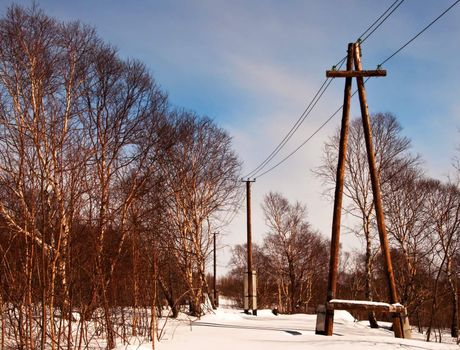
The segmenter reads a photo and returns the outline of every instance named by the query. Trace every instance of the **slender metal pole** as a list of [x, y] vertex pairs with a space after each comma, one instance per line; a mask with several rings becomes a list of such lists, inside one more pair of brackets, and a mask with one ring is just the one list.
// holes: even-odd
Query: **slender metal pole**
[[[352, 81], [352, 77], [346, 77], [344, 92], [344, 99], [342, 113], [342, 119], [337, 170], [336, 177], [336, 182], [333, 217], [331, 245], [328, 282], [327, 301], [335, 298], [338, 272], [339, 259], [340, 237], [341, 214], [343, 193], [346, 160], [348, 136]], [[333, 327], [334, 311], [326, 309], [325, 332], [326, 335], [332, 335]], [[347, 71], [351, 71], [353, 64], [353, 43], [348, 44], [347, 65]]]
[[[372, 139], [372, 132], [363, 78], [358, 76], [357, 81], [360, 105], [366, 146], [370, 173], [377, 224], [380, 241], [382, 255], [383, 255], [389, 291], [389, 295], [390, 303], [397, 303], [398, 299], [397, 292], [392, 265], [389, 246], [384, 218], [383, 208], [381, 194], [380, 184], [377, 171]], [[397, 315], [393, 315], [393, 325], [395, 337], [401, 338], [405, 337], [402, 332], [401, 321]], [[354, 56], [355, 68], [358, 72], [362, 70], [362, 66], [360, 58], [360, 49], [359, 44], [354, 44]]]

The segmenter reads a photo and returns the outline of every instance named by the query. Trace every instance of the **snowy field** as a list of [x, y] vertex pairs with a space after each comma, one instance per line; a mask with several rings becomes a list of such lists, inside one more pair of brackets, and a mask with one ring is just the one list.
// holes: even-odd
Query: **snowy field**
[[[200, 350], [239, 350], [274, 349], [339, 349], [343, 350], [382, 349], [460, 349], [455, 343], [443, 344], [423, 341], [423, 335], [414, 333], [414, 339], [396, 339], [391, 331], [387, 329], [371, 329], [367, 326], [367, 322], [356, 322], [347, 311], [335, 311], [334, 336], [330, 337], [315, 335], [316, 315], [297, 314], [293, 315], [273, 315], [270, 310], [258, 310], [258, 316], [246, 315], [239, 310], [226, 307], [221, 307], [213, 313], [205, 316], [198, 320], [169, 320], [165, 328], [161, 341], [156, 344], [155, 348], [161, 350], [195, 349]], [[152, 349], [151, 343], [141, 345], [121, 346], [117, 349], [141, 350]], [[447, 341], [451, 339], [446, 335], [442, 340]]]

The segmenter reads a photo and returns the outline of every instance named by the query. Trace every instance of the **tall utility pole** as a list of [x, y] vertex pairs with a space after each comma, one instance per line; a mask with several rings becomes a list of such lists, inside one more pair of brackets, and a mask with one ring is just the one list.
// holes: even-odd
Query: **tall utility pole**
[[[376, 216], [382, 254], [384, 262], [389, 292], [389, 300], [391, 304], [396, 304], [398, 300], [391, 259], [384, 219], [380, 186], [372, 140], [372, 133], [364, 83], [364, 77], [386, 76], [386, 71], [380, 69], [374, 70], [362, 70], [361, 53], [359, 43], [350, 43], [348, 47], [347, 64], [347, 71], [330, 70], [325, 73], [328, 78], [346, 77], [339, 153], [336, 180], [331, 246], [326, 311], [324, 326], [324, 334], [332, 336], [333, 328], [334, 309], [330, 306], [331, 300], [335, 299], [338, 270], [339, 252], [340, 223], [342, 204], [347, 146], [352, 78], [356, 78], [358, 89], [366, 148]], [[392, 313], [395, 336], [404, 338], [403, 327], [403, 321], [400, 314]]]
[[[338, 273], [340, 242], [341, 210], [342, 206], [346, 159], [348, 139], [349, 121], [352, 81], [352, 77], [347, 77], [344, 90], [344, 99], [342, 111], [342, 119], [337, 170], [336, 175], [336, 185], [334, 203], [330, 258], [329, 265], [328, 285], [327, 294], [327, 303], [336, 296], [336, 288]], [[325, 328], [327, 335], [332, 335], [334, 310], [326, 310], [326, 323]], [[347, 71], [353, 70], [353, 54], [354, 52], [353, 43], [348, 44], [347, 65]]]
[[[384, 216], [379, 177], [376, 164], [375, 156], [372, 139], [372, 132], [364, 84], [363, 77], [356, 77], [358, 88], [360, 105], [366, 146], [369, 166], [369, 170], [371, 181], [377, 224], [381, 248], [389, 290], [389, 294], [390, 304], [398, 303], [398, 298], [391, 258], [386, 228], [384, 220]], [[354, 63], [356, 71], [362, 71], [360, 44], [354, 44]], [[401, 319], [393, 315], [393, 324], [395, 336], [404, 338]]]
[[214, 300], [213, 305], [213, 309], [216, 309], [218, 305], [217, 287], [216, 278], [217, 280], [216, 273], [217, 270], [216, 265], [216, 238], [217, 232], [213, 232], [213, 253], [214, 261], [213, 280], [213, 289], [214, 287], [213, 294], [213, 298]]
[[252, 233], [251, 210], [251, 183], [256, 181], [255, 179], [251, 180], [248, 178], [247, 180], [243, 180], [243, 182], [246, 182], [247, 200], [247, 264], [248, 272], [247, 270], [248, 288], [248, 301], [247, 310], [245, 307], [245, 312], [249, 314], [249, 309], [253, 309], [252, 310], [253, 315], [257, 315], [256, 298], [255, 287], [253, 283], [254, 274], [252, 268]]

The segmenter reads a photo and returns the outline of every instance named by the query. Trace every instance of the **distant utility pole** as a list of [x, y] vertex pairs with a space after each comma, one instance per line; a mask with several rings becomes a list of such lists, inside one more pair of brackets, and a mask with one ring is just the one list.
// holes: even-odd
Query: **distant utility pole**
[[217, 267], [216, 260], [216, 235], [218, 234], [217, 232], [213, 232], [213, 253], [214, 261], [213, 280], [213, 288], [214, 286], [213, 296], [214, 300], [213, 305], [213, 309], [215, 309], [219, 306], [218, 303], [217, 287], [216, 278], [217, 280], [216, 274], [217, 270], [216, 265]]
[[252, 234], [251, 211], [251, 183], [256, 181], [255, 179], [251, 180], [248, 178], [247, 180], [243, 180], [243, 182], [246, 182], [247, 200], [247, 264], [248, 272], [247, 270], [248, 292], [247, 294], [248, 300], [247, 306], [245, 303], [245, 313], [248, 313], [251, 308], [253, 315], [257, 315], [257, 304], [256, 297], [255, 274], [252, 268]]

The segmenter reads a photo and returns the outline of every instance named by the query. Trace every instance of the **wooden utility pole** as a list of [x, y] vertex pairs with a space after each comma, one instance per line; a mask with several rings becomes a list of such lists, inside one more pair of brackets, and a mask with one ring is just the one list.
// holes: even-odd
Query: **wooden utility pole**
[[252, 257], [252, 232], [251, 209], [251, 183], [256, 181], [255, 180], [246, 179], [242, 181], [246, 182], [247, 202], [247, 264], [248, 272], [247, 270], [248, 286], [248, 298], [249, 300], [248, 305], [248, 309], [244, 309], [247, 314], [250, 308], [252, 311], [253, 315], [257, 315], [257, 309], [254, 305], [255, 294], [253, 282]]
[[[337, 170], [336, 177], [336, 187], [335, 192], [331, 244], [327, 297], [328, 302], [335, 297], [338, 272], [339, 259], [340, 237], [341, 214], [346, 160], [348, 137], [350, 105], [351, 97], [352, 77], [346, 77], [345, 83], [343, 109], [342, 110], [342, 119]], [[325, 333], [332, 336], [334, 310], [326, 310]], [[349, 44], [347, 58], [347, 71], [351, 71], [353, 67], [353, 44]]]
[[216, 281], [217, 279], [216, 274], [217, 276], [216, 251], [216, 238], [217, 232], [213, 232], [213, 256], [214, 260], [213, 279], [213, 298], [214, 300], [213, 305], [213, 309], [217, 309], [218, 304], [217, 285]]
[[[397, 303], [397, 295], [389, 248], [384, 220], [380, 186], [378, 177], [372, 140], [372, 134], [363, 77], [371, 77], [386, 76], [386, 70], [362, 70], [361, 55], [359, 43], [348, 43], [347, 66], [346, 71], [331, 70], [326, 72], [326, 77], [346, 77], [341, 130], [335, 192], [331, 245], [327, 298], [327, 303], [336, 298], [336, 288], [339, 262], [340, 232], [341, 213], [344, 183], [348, 136], [352, 78], [356, 78], [357, 82], [366, 147], [370, 172], [375, 209], [382, 253], [384, 260], [388, 285], [390, 293], [389, 300], [391, 304]], [[332, 336], [334, 312], [333, 307], [326, 307], [325, 313], [324, 334]], [[396, 337], [404, 337], [402, 329], [400, 314], [394, 312], [393, 317], [394, 332]]]
[[[391, 258], [384, 217], [379, 177], [377, 171], [372, 139], [372, 132], [363, 77], [358, 75], [357, 81], [360, 105], [367, 153], [372, 187], [374, 204], [382, 255], [384, 258], [384, 263], [389, 290], [389, 298], [391, 304], [398, 303], [398, 298]], [[356, 71], [362, 71], [360, 44], [354, 43], [354, 62]], [[400, 318], [393, 314], [393, 326], [396, 337], [404, 337]]]

